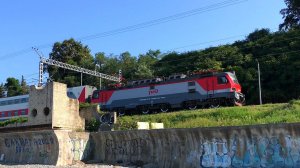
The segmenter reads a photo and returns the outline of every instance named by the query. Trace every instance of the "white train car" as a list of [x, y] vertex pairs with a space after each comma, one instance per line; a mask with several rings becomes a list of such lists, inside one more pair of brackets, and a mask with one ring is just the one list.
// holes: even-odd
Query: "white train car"
[[[0, 98], [0, 122], [3, 121], [14, 118], [19, 117], [28, 117], [29, 109], [29, 105], [28, 101], [29, 99], [29, 95], [20, 95], [22, 96], [17, 96], [2, 98]], [[89, 97], [91, 97], [92, 93], [97, 89], [95, 87], [86, 85], [87, 86], [83, 86], [68, 88], [66, 93], [68, 97], [74, 99], [78, 99], [80, 103], [85, 102], [86, 102]]]
[[4, 121], [12, 118], [21, 117], [27, 117], [28, 115], [28, 110], [29, 106], [28, 102], [29, 98], [29, 95], [23, 95], [19, 96], [15, 96], [13, 97], [1, 98], [0, 101], [0, 121]]

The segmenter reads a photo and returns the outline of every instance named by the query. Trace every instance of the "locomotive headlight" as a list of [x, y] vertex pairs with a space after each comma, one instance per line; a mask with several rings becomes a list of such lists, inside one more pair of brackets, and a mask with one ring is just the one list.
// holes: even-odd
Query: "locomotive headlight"
[[235, 98], [238, 99], [240, 98], [240, 96], [236, 91], [235, 93]]

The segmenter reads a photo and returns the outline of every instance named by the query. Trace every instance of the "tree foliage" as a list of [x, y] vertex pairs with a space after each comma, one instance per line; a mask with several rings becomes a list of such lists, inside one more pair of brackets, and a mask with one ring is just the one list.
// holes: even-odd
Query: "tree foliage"
[[5, 85], [4, 85], [7, 90], [7, 96], [9, 97], [13, 96], [22, 95], [22, 88], [18, 79], [14, 78], [7, 78]]
[[[300, 94], [300, 60], [298, 55], [300, 50], [300, 29], [291, 29], [287, 31], [281, 31], [272, 33], [269, 29], [260, 29], [252, 32], [242, 40], [237, 41], [232, 44], [223, 45], [215, 47], [211, 47], [201, 50], [191, 51], [183, 53], [172, 52], [163, 54], [163, 58], [159, 50], [149, 50], [147, 53], [136, 56], [132, 55], [128, 52], [124, 52], [118, 55], [106, 54], [102, 52], [96, 53], [94, 59], [90, 54], [88, 47], [83, 45], [79, 42], [74, 41], [73, 39], [67, 40], [62, 43], [55, 43], [50, 58], [91, 69], [110, 75], [117, 75], [119, 70], [122, 70], [123, 77], [128, 81], [132, 80], [166, 76], [177, 73], [189, 73], [195, 71], [206, 69], [213, 69], [221, 71], [235, 71], [246, 97], [248, 104], [255, 104], [259, 103], [258, 92], [258, 85], [257, 60], [259, 61], [261, 68], [262, 94], [264, 103], [269, 103], [286, 102], [289, 100], [299, 98]], [[64, 82], [71, 86], [78, 86], [80, 81], [80, 74], [61, 69], [54, 68], [49, 71], [51, 76], [57, 81]], [[86, 76], [84, 82], [86, 84], [98, 86], [98, 80], [94, 78]], [[103, 80], [102, 86], [110, 85], [110, 81]]]
[[3, 84], [4, 83], [0, 84], [0, 98], [4, 97], [4, 94], [5, 88]]
[[[53, 47], [52, 50], [53, 51], [49, 54], [49, 58], [52, 59], [69, 64], [82, 67], [87, 69], [94, 70], [95, 68], [95, 64], [93, 56], [90, 53], [90, 49], [79, 42], [71, 38], [71, 39], [63, 41], [62, 43], [60, 42], [56, 42]], [[52, 66], [46, 66], [46, 70], [47, 70], [52, 81], [53, 80], [59, 82], [65, 83], [70, 87], [75, 86], [79, 86], [80, 84], [81, 79], [81, 75], [80, 73], [64, 69]], [[90, 84], [95, 82], [95, 78], [92, 77], [84, 74], [83, 79], [83, 84]]]
[[283, 9], [279, 12], [282, 14], [284, 21], [283, 23], [279, 25], [279, 29], [282, 30], [287, 30], [293, 28], [299, 28], [300, 24], [300, 1], [298, 0], [284, 0], [284, 1], [287, 6], [288, 7]]

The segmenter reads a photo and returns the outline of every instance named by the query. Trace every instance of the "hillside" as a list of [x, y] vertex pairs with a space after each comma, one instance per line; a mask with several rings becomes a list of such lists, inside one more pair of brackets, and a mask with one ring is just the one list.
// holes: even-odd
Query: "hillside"
[[167, 128], [188, 128], [203, 127], [226, 126], [231, 126], [252, 125], [257, 124], [280, 123], [287, 123], [300, 122], [300, 100], [293, 100], [288, 103], [280, 104], [270, 104], [253, 106], [235, 107], [227, 107], [215, 109], [200, 109], [192, 111], [181, 111], [175, 112], [154, 114], [148, 115], [138, 115], [119, 117], [118, 119], [118, 123], [115, 128], [121, 130], [128, 129], [135, 129], [137, 121], [144, 122], [163, 122], [166, 129]]

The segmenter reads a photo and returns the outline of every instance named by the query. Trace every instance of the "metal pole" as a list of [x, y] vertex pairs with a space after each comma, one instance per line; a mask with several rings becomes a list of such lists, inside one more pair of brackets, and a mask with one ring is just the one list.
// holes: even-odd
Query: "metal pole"
[[100, 84], [100, 88], [99, 88], [101, 91], [102, 85], [101, 77], [99, 82], [100, 82], [99, 86]]
[[261, 90], [261, 85], [260, 72], [260, 68], [259, 61], [256, 59], [258, 67], [258, 75], [259, 89], [259, 93], [260, 105], [262, 105], [262, 101]]
[[40, 62], [39, 67], [39, 81], [38, 86], [42, 86], [42, 84], [43, 80], [42, 82], [43, 76], [43, 64], [44, 63]]
[[82, 78], [83, 74], [81, 72], [81, 87], [82, 85]]

